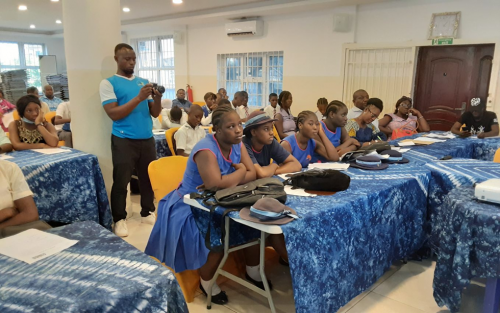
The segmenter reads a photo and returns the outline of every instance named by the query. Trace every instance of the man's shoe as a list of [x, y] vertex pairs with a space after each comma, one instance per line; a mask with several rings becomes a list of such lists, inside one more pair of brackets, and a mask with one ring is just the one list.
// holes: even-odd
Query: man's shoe
[[127, 225], [125, 219], [123, 219], [115, 223], [114, 228], [114, 232], [117, 236], [122, 237], [127, 237], [128, 235], [128, 230]]

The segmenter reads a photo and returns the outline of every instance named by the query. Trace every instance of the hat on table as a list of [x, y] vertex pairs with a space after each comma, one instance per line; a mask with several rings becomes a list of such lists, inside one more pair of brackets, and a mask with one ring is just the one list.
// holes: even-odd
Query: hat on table
[[352, 161], [350, 164], [351, 167], [368, 170], [382, 170], [387, 168], [389, 164], [383, 163], [382, 163], [380, 159], [378, 157], [369, 155], [364, 155], [366, 156], [361, 156]]
[[409, 163], [409, 161], [408, 159], [403, 157], [403, 156], [400, 152], [393, 150], [385, 150], [378, 153], [381, 155], [389, 155], [389, 158], [387, 159], [382, 159], [382, 162], [390, 164], [400, 164]]
[[249, 207], [245, 207], [241, 209], [239, 214], [242, 219], [254, 222], [263, 224], [278, 225], [282, 225], [290, 222], [295, 219], [300, 218], [296, 215], [296, 211], [285, 205], [281, 203], [277, 200], [273, 198], [262, 198], [257, 200], [254, 205]]

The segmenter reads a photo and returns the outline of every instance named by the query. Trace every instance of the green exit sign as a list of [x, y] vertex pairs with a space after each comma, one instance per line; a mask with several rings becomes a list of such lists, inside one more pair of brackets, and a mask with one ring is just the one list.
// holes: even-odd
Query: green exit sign
[[453, 43], [453, 38], [437, 38], [432, 40], [432, 45], [452, 45]]

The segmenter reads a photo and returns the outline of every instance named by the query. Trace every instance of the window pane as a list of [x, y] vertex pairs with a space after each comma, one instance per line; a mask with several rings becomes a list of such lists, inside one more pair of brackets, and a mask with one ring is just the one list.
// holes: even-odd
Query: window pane
[[226, 89], [228, 97], [231, 101], [234, 97], [234, 94], [238, 91], [240, 90], [240, 82], [236, 81], [229, 81], [231, 82], [226, 82]]
[[234, 80], [238, 80], [241, 75], [240, 71], [241, 69], [241, 58], [227, 58], [226, 61], [226, 79], [227, 81]]
[[172, 99], [176, 98], [175, 93], [176, 93], [175, 88], [175, 71], [173, 70], [160, 70], [160, 84], [165, 87], [165, 93], [164, 93], [162, 98], [165, 99]]
[[173, 67], [174, 65], [174, 49], [173, 38], [167, 38], [165, 39], [161, 39], [161, 67]]
[[249, 96], [248, 103], [249, 106], [258, 106], [258, 107], [262, 106], [262, 101], [263, 83], [258, 82], [260, 83], [245, 83], [244, 85], [244, 89], [248, 92]]
[[157, 83], [158, 78], [158, 74], [156, 70], [139, 70], [138, 76], [142, 78], [146, 79], [153, 83]]
[[156, 67], [157, 63], [157, 45], [156, 40], [144, 40], [138, 42], [138, 56], [137, 56], [139, 60], [138, 64], [139, 68], [147, 68]]
[[24, 49], [26, 64], [26, 66], [39, 66], [39, 55], [43, 55], [43, 47], [42, 45], [34, 44], [24, 44]]
[[17, 43], [12, 43], [0, 42], [0, 70], [2, 71], [6, 70], [1, 67], [1, 66], [6, 65], [20, 65], [19, 52], [19, 47]]
[[247, 60], [247, 72], [246, 72], [248, 77], [262, 77], [262, 57], [248, 57]]

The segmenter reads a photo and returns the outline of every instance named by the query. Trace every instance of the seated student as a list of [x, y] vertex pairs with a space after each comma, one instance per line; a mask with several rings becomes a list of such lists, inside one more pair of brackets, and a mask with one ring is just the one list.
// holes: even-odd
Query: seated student
[[194, 146], [202, 139], [207, 135], [204, 129], [200, 127], [200, 123], [203, 116], [203, 111], [199, 105], [193, 105], [190, 110], [188, 114], [188, 118], [187, 122], [183, 125], [175, 132], [174, 137], [176, 144], [176, 154], [180, 156], [189, 156]]
[[[316, 114], [311, 111], [302, 111], [297, 118], [297, 125], [298, 130], [295, 135], [286, 137], [280, 144], [297, 159], [303, 168], [307, 168], [315, 152], [322, 156], [329, 161], [339, 161], [339, 156], [336, 149], [326, 136], [325, 131], [321, 128], [318, 120]], [[317, 134], [321, 140], [316, 141], [314, 138]]]
[[[244, 96], [245, 92], [243, 91], [238, 91], [234, 94], [233, 99], [231, 102], [232, 108], [236, 110], [237, 108], [243, 104], [244, 100]], [[241, 119], [241, 116], [240, 117]]]
[[18, 112], [21, 119], [19, 120], [12, 121], [9, 126], [10, 139], [15, 150], [41, 149], [46, 148], [57, 147], [59, 140], [55, 127], [50, 123], [46, 121], [42, 112], [41, 111], [41, 104], [37, 96], [27, 95], [22, 97], [17, 101], [16, 106]]
[[[342, 101], [334, 100], [327, 106], [324, 119], [320, 122], [321, 126], [325, 132], [325, 135], [334, 146], [340, 156], [348, 152], [357, 150], [360, 146], [360, 143], [355, 139], [350, 137], [345, 128], [344, 128], [347, 122], [347, 117], [348, 111], [347, 107]], [[316, 153], [313, 157], [313, 162], [317, 159], [323, 162], [327, 161], [322, 157]], [[316, 141], [321, 141], [320, 136], [316, 136]]]
[[282, 91], [279, 96], [278, 100], [278, 104], [280, 107], [280, 111], [273, 117], [277, 119], [275, 123], [276, 129], [280, 138], [283, 139], [288, 136], [295, 134], [296, 128], [296, 123], [290, 109], [293, 102], [292, 94], [288, 91]]
[[278, 104], [278, 97], [276, 93], [271, 93], [269, 96], [269, 102], [270, 104], [265, 107], [264, 110], [263, 110], [268, 117], [273, 118], [275, 117], [276, 113], [280, 112], [281, 108]]
[[28, 185], [21, 170], [17, 164], [0, 159], [0, 239], [33, 228], [41, 230], [45, 230], [51, 227], [43, 221], [39, 221], [39, 217], [37, 208], [33, 198], [33, 194]]
[[4, 125], [2, 118], [4, 114], [9, 113], [10, 113], [17, 108], [4, 98], [5, 97], [3, 92], [0, 88], [0, 129], [2, 129], [4, 131], [8, 131], [7, 126], [8, 128], [8, 125]]
[[63, 100], [59, 98], [54, 96], [54, 91], [52, 86], [51, 85], [47, 85], [43, 87], [44, 94], [45, 95], [40, 97], [40, 101], [47, 103], [48, 106], [51, 111], [56, 111], [58, 106], [63, 102]]
[[250, 110], [248, 106], [248, 93], [245, 91], [240, 91], [240, 95], [241, 99], [240, 105], [235, 108], [236, 111], [240, 117], [242, 121], [242, 122], [246, 122], [247, 119], [250, 114]]
[[323, 120], [325, 117], [326, 108], [328, 105], [328, 100], [325, 98], [319, 98], [317, 102], [317, 106], [318, 110], [315, 113], [319, 121]]
[[[462, 137], [468, 137], [475, 134], [480, 139], [499, 135], [499, 128], [497, 116], [494, 112], [486, 111], [485, 102], [478, 98], [473, 98], [471, 101], [470, 110], [464, 113], [452, 127], [451, 132]], [[464, 123], [465, 125], [461, 131], [460, 129]]]
[[[397, 139], [397, 134], [394, 134], [394, 138], [390, 138], [393, 134], [394, 130], [407, 130], [409, 133], [418, 131], [423, 132], [427, 132], [431, 130], [426, 120], [420, 112], [412, 107], [412, 99], [408, 97], [404, 96], [396, 102], [396, 108], [394, 113], [390, 114], [386, 114], [383, 118], [379, 120], [379, 129], [386, 134], [388, 138]], [[400, 133], [399, 137], [404, 137], [404, 133]]]
[[162, 128], [164, 129], [168, 129], [178, 127], [180, 127], [187, 122], [187, 113], [184, 112], [181, 108], [177, 107], [173, 107], [170, 109], [162, 109], [161, 116], [162, 114]]
[[[198, 187], [203, 186], [207, 189], [220, 188], [230, 188], [256, 179], [255, 169], [246, 150], [242, 146], [241, 142], [243, 134], [240, 118], [230, 106], [224, 105], [218, 107], [213, 114], [213, 126], [217, 133], [207, 136], [195, 145], [189, 158], [182, 182], [177, 189], [171, 192], [160, 201], [158, 207], [158, 218], [153, 228], [146, 248], [145, 253], [156, 258], [170, 267], [176, 272], [199, 269], [201, 279], [200, 288], [205, 294], [223, 256], [223, 253], [210, 251], [206, 248], [204, 235], [202, 236], [189, 205], [185, 204], [183, 200], [184, 195], [197, 191]], [[261, 280], [258, 273], [259, 253], [247, 248], [246, 251], [253, 252], [246, 255], [247, 273], [253, 280]], [[224, 304], [228, 302], [226, 294], [215, 284], [212, 290], [212, 302], [218, 304]]]
[[221, 99], [229, 99], [228, 95], [227, 97], [227, 92], [225, 88], [219, 88], [218, 92], [221, 96]]
[[13, 149], [13, 147], [9, 138], [1, 128], [0, 130], [0, 154], [3, 153], [11, 152]]
[[175, 106], [179, 107], [185, 111], [186, 113], [189, 112], [190, 107], [191, 109], [192, 104], [190, 101], [185, 99], [186, 95], [185, 90], [183, 89], [179, 89], [176, 94], [177, 98], [172, 100], [172, 107], [176, 107]]
[[205, 94], [204, 99], [206, 104], [205, 104], [202, 108], [204, 112], [204, 116], [201, 121], [202, 126], [207, 126], [211, 124], [213, 111], [217, 108], [217, 104], [216, 101], [217, 97], [214, 93], [210, 92], [209, 92]]
[[[294, 156], [287, 151], [274, 139], [273, 130], [273, 122], [277, 120], [269, 118], [263, 111], [255, 111], [250, 114], [248, 121], [245, 126], [243, 142], [252, 161], [256, 169], [257, 178], [272, 177], [270, 176], [286, 173], [296, 172], [301, 170], [301, 165]], [[271, 159], [274, 161], [272, 164]]]
[[345, 128], [349, 135], [349, 136], [354, 138], [363, 146], [368, 145], [374, 142], [380, 141], [387, 140], [386, 135], [379, 130], [374, 124], [373, 126], [373, 121], [377, 120], [379, 116], [383, 109], [383, 103], [380, 99], [376, 98], [370, 98], [363, 112], [357, 117], [353, 119], [348, 120]]
[[[30, 87], [28, 88], [27, 89], [27, 95], [32, 95], [38, 98], [40, 98], [39, 92], [37, 88], [35, 87]], [[44, 115], [50, 112], [50, 108], [49, 108], [48, 104], [43, 101], [40, 101], [42, 111], [43, 115]]]
[[216, 94], [216, 99], [215, 103], [218, 104], [219, 104], [219, 103], [223, 98], [223, 96], [219, 93]]
[[71, 119], [70, 106], [70, 102], [62, 102], [57, 106], [56, 115], [54, 121], [55, 126], [59, 140], [63, 140], [65, 142], [65, 146], [72, 148], [72, 135], [70, 127]]

